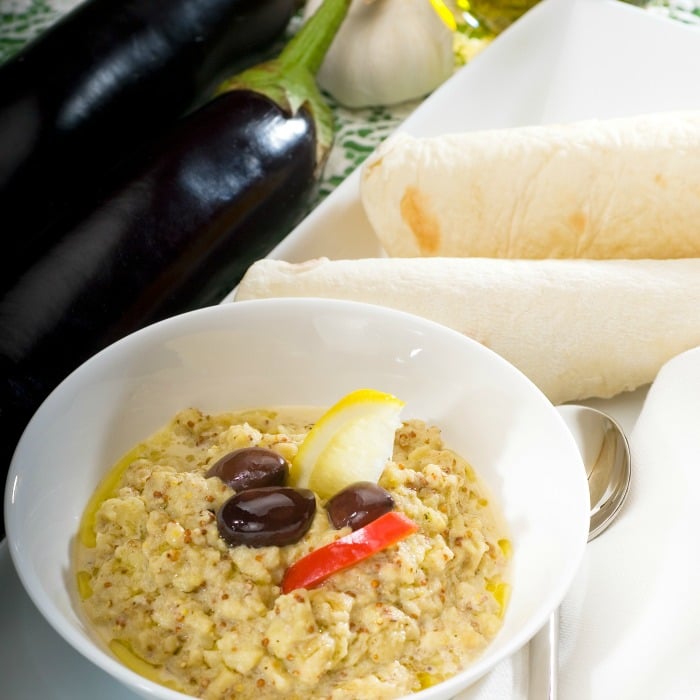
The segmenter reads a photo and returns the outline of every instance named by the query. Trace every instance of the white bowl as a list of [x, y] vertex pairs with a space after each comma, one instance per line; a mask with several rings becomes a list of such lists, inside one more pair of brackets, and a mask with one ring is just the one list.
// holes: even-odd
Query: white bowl
[[486, 482], [507, 519], [513, 543], [512, 595], [501, 631], [482, 657], [457, 676], [411, 697], [425, 699], [450, 698], [526, 643], [561, 601], [582, 559], [588, 530], [589, 509], [587, 481], [577, 447], [558, 412], [525, 376], [490, 350], [449, 329], [408, 314], [366, 304], [316, 299], [282, 299], [231, 303], [191, 312], [146, 328], [112, 345], [77, 369], [45, 401], [26, 428], [11, 463], [6, 492], [6, 524], [10, 551], [22, 583], [39, 610], [64, 639], [91, 661], [144, 697], [171, 700], [185, 696], [144, 679], [119, 663], [94, 642], [77, 609], [71, 565], [71, 546], [85, 504], [105, 471], [129, 448], [167, 422], [177, 410], [194, 405], [209, 411], [276, 405], [328, 405], [351, 390], [366, 386], [393, 393], [407, 402], [402, 415], [427, 420], [441, 426], [447, 444], [468, 458]]

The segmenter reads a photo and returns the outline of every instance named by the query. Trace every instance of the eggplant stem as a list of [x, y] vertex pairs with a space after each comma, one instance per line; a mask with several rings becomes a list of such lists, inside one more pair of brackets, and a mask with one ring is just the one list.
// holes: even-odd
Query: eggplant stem
[[330, 108], [321, 94], [316, 82], [316, 75], [335, 36], [347, 14], [351, 0], [324, 0], [316, 12], [308, 19], [275, 59], [259, 64], [223, 82], [217, 90], [217, 95], [232, 90], [246, 89], [265, 95], [288, 113], [294, 116], [303, 106], [309, 110], [315, 123], [317, 148], [317, 170], [321, 170], [330, 150], [334, 135], [333, 118]]
[[347, 13], [351, 0], [324, 0], [311, 17], [305, 22], [297, 33], [288, 43], [281, 52], [278, 59], [281, 64], [287, 66], [303, 66], [315, 76], [318, 71], [331, 44]]

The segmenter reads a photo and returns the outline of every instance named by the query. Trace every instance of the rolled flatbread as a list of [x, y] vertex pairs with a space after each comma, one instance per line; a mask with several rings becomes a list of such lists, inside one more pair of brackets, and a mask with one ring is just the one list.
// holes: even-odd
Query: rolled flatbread
[[470, 258], [379, 258], [356, 260], [315, 260], [296, 264], [266, 259], [253, 263], [239, 284], [235, 301], [257, 298], [313, 296], [369, 302], [410, 312], [444, 324], [484, 344], [518, 367], [555, 403], [594, 397], [606, 398], [651, 382], [662, 365], [674, 355], [700, 344], [700, 259], [645, 261], [545, 260], [537, 261]]
[[520, 258], [659, 258], [700, 257], [700, 111], [660, 113], [607, 120], [589, 120], [575, 123], [468, 132], [419, 139], [399, 132], [388, 139], [367, 159], [361, 171], [360, 198], [374, 230], [387, 254], [394, 257], [439, 256]]

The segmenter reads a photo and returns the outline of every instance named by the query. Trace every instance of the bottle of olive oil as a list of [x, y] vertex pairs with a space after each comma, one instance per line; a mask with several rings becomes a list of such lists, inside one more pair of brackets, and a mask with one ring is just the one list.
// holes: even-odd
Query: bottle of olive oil
[[483, 34], [495, 36], [499, 34], [519, 18], [528, 10], [537, 4], [538, 0], [454, 0], [456, 5], [457, 13], [465, 13], [466, 22], [474, 29], [478, 28]]

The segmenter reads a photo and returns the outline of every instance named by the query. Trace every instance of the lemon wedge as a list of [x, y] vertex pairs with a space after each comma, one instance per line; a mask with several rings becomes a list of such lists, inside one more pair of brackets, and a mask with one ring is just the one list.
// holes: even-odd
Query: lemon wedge
[[321, 499], [327, 499], [350, 484], [359, 481], [377, 482], [387, 462], [392, 456], [395, 431], [401, 424], [399, 415], [405, 403], [393, 395], [370, 389], [359, 389], [345, 396], [325, 412], [314, 425], [302, 443], [290, 469], [290, 480], [297, 486], [315, 491]]

